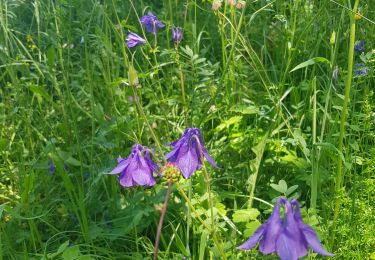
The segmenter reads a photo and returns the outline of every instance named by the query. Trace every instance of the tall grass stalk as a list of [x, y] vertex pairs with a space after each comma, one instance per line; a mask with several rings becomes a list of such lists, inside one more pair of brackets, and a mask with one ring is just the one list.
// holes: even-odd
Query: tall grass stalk
[[[353, 9], [349, 14], [350, 18], [350, 36], [349, 43], [348, 66], [348, 74], [346, 79], [345, 88], [345, 94], [340, 119], [340, 133], [338, 143], [338, 149], [339, 153], [343, 153], [343, 144], [345, 133], [345, 126], [347, 118], [348, 106], [350, 99], [350, 92], [352, 81], [353, 68], [354, 52], [356, 25], [355, 14], [357, 11], [359, 3], [359, 0], [356, 0]], [[341, 200], [341, 193], [343, 180], [343, 162], [339, 154], [337, 157], [337, 170], [335, 178], [335, 196], [336, 194], [333, 222], [333, 226], [331, 240], [331, 245], [333, 245], [335, 238], [335, 231], [337, 220], [339, 215]]]
[[317, 131], [317, 99], [316, 94], [317, 96], [316, 85], [316, 78], [315, 76], [312, 82], [313, 92], [313, 105], [312, 134], [312, 161], [311, 159], [312, 165], [312, 172], [311, 193], [311, 208], [315, 209], [317, 204], [318, 188], [318, 170], [317, 149], [316, 145]]

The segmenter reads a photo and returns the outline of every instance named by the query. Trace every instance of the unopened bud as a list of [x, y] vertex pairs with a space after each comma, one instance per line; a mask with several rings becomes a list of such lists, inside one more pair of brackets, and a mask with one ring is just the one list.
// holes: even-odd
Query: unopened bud
[[139, 82], [137, 72], [131, 64], [129, 67], [128, 75], [129, 85], [135, 87], [139, 85]]
[[165, 177], [169, 180], [178, 180], [178, 179], [180, 176], [180, 172], [178, 168], [172, 163], [168, 162], [165, 166], [162, 167], [162, 172]]
[[336, 38], [336, 33], [337, 32], [333, 31], [330, 38], [330, 44], [333, 45], [335, 44]]

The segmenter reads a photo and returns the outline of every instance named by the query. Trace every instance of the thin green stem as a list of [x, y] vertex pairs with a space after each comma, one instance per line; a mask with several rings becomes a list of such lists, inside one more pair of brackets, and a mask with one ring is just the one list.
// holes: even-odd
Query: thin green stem
[[317, 201], [318, 185], [318, 174], [317, 163], [316, 142], [316, 131], [317, 127], [316, 125], [317, 115], [316, 88], [316, 78], [315, 76], [312, 82], [313, 88], [313, 112], [312, 133], [312, 146], [313, 144], [312, 153], [312, 173], [311, 194], [311, 208], [316, 208]]
[[[345, 134], [345, 125], [347, 118], [347, 110], [350, 99], [350, 92], [352, 80], [354, 54], [355, 34], [356, 30], [354, 13], [356, 13], [359, 4], [359, 0], [356, 0], [354, 5], [353, 12], [350, 12], [350, 38], [348, 60], [348, 74], [346, 80], [345, 87], [345, 91], [344, 102], [342, 108], [340, 119], [340, 133], [338, 143], [338, 149], [340, 155], [343, 151], [343, 142]], [[343, 181], [343, 171], [342, 166], [343, 162], [340, 156], [338, 156], [337, 163], [337, 170], [335, 180], [335, 194], [336, 198], [335, 203], [333, 223], [333, 227], [331, 239], [331, 245], [333, 245], [335, 238], [335, 228], [339, 213], [341, 201], [341, 192]]]
[[204, 221], [200, 216], [200, 214], [199, 214], [191, 203], [191, 202], [186, 194], [176, 182], [177, 188], [180, 193], [184, 198], [188, 205], [191, 210], [192, 210], [196, 217], [203, 226], [212, 234], [214, 243], [219, 250], [221, 255], [222, 255], [223, 259], [227, 259], [225, 253], [222, 248], [221, 244], [218, 239], [215, 232], [214, 234], [211, 229]]
[[[202, 163], [202, 166], [206, 183], [208, 198], [209, 205], [210, 209], [211, 221], [211, 231], [213, 238], [217, 237], [216, 230], [214, 215], [212, 194], [210, 182], [210, 175], [209, 175], [204, 163]], [[202, 149], [202, 145], [200, 142], [199, 138], [195, 135], [194, 134], [194, 138], [198, 145], [201, 161], [204, 162], [204, 157]], [[223, 259], [226, 259], [225, 253], [222, 247], [221, 243], [219, 243], [218, 249], [222, 255]]]

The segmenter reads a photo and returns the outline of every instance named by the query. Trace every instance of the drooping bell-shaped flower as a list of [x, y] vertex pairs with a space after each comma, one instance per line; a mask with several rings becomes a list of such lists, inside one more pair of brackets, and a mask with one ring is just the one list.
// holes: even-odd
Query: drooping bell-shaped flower
[[127, 47], [130, 48], [136, 47], [137, 45], [144, 44], [146, 42], [143, 38], [136, 34], [130, 31], [128, 31], [128, 35], [126, 40], [127, 42]]
[[131, 153], [128, 158], [118, 158], [118, 165], [108, 174], [120, 174], [119, 179], [120, 184], [124, 187], [141, 186], [153, 186], [156, 182], [153, 176], [153, 172], [158, 173], [157, 169], [160, 168], [150, 159], [150, 150], [146, 147], [139, 144], [134, 144], [132, 148]]
[[141, 24], [145, 27], [146, 31], [151, 33], [156, 34], [158, 28], [163, 28], [165, 25], [159, 20], [157, 18], [150, 10], [148, 13], [140, 18]]
[[200, 130], [197, 128], [187, 128], [181, 138], [174, 142], [170, 144], [174, 149], [164, 157], [171, 162], [180, 170], [182, 174], [186, 179], [190, 177], [195, 171], [200, 169], [203, 163], [203, 156], [213, 166], [217, 168], [215, 161], [213, 160], [204, 146], [202, 136]]
[[[304, 223], [301, 215], [298, 201], [294, 199], [291, 202], [284, 198], [279, 198], [276, 202], [273, 212], [265, 224], [261, 225], [249, 239], [245, 243], [238, 247], [238, 249], [245, 250], [249, 250], [255, 246], [259, 241], [259, 251], [263, 254], [277, 253], [281, 260], [296, 260], [301, 257], [307, 255], [309, 246], [317, 253], [324, 256], [334, 256], [323, 248], [315, 232], [312, 227]], [[284, 206], [285, 212], [283, 219], [280, 217], [280, 205]]]
[[182, 39], [183, 35], [183, 31], [181, 27], [173, 27], [172, 30], [172, 39], [174, 43], [179, 44]]

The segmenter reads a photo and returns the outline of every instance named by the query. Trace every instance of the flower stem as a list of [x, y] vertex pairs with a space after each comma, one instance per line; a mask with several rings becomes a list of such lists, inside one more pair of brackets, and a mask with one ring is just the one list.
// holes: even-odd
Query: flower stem
[[141, 115], [143, 118], [154, 140], [161, 155], [163, 154], [163, 151], [160, 143], [159, 140], [155, 134], [155, 133], [148, 120], [146, 114], [145, 114], [142, 106], [139, 101], [136, 89], [133, 86], [133, 93], [135, 97], [135, 102]]
[[222, 259], [226, 260], [227, 259], [224, 251], [221, 244], [218, 239], [215, 232], [214, 234], [212, 231], [212, 230], [200, 216], [200, 215], [195, 209], [185, 192], [178, 186], [177, 187], [181, 195], [183, 196], [189, 207], [193, 212], [199, 221], [212, 235], [214, 243], [219, 250], [221, 255], [222, 255]]
[[154, 250], [154, 254], [153, 259], [156, 260], [158, 259], [158, 251], [161, 233], [162, 228], [163, 224], [164, 217], [166, 213], [167, 209], [167, 207], [170, 197], [173, 185], [173, 181], [172, 180], [168, 180], [168, 185], [167, 192], [165, 198], [165, 199], [161, 213], [158, 226], [157, 228], [157, 232], [155, 240]]
[[341, 201], [341, 191], [343, 182], [342, 177], [342, 171], [343, 173], [342, 164], [342, 160], [340, 156], [343, 150], [343, 141], [345, 134], [345, 125], [347, 118], [347, 108], [349, 103], [350, 97], [350, 91], [352, 80], [353, 65], [354, 55], [355, 33], [356, 30], [355, 25], [355, 14], [357, 10], [359, 4], [359, 0], [356, 0], [353, 9], [350, 13], [350, 40], [349, 44], [348, 65], [348, 74], [346, 79], [345, 90], [344, 102], [342, 108], [340, 119], [340, 131], [338, 147], [339, 155], [337, 161], [337, 170], [335, 180], [335, 196], [336, 196], [334, 212], [333, 224], [331, 240], [331, 245], [333, 245], [335, 238], [335, 228], [339, 213]]
[[[202, 145], [200, 142], [199, 138], [196, 136], [194, 136], [196, 142], [197, 142], [199, 150], [200, 156], [202, 162], [202, 166], [206, 183], [208, 198], [209, 205], [210, 209], [211, 221], [211, 229], [212, 237], [217, 240], [215, 220], [214, 218], [213, 203], [211, 188], [210, 183], [210, 177], [204, 163], [204, 157], [202, 149]], [[221, 259], [226, 259], [226, 256], [221, 244], [220, 242], [217, 246], [219, 251], [223, 258]]]

